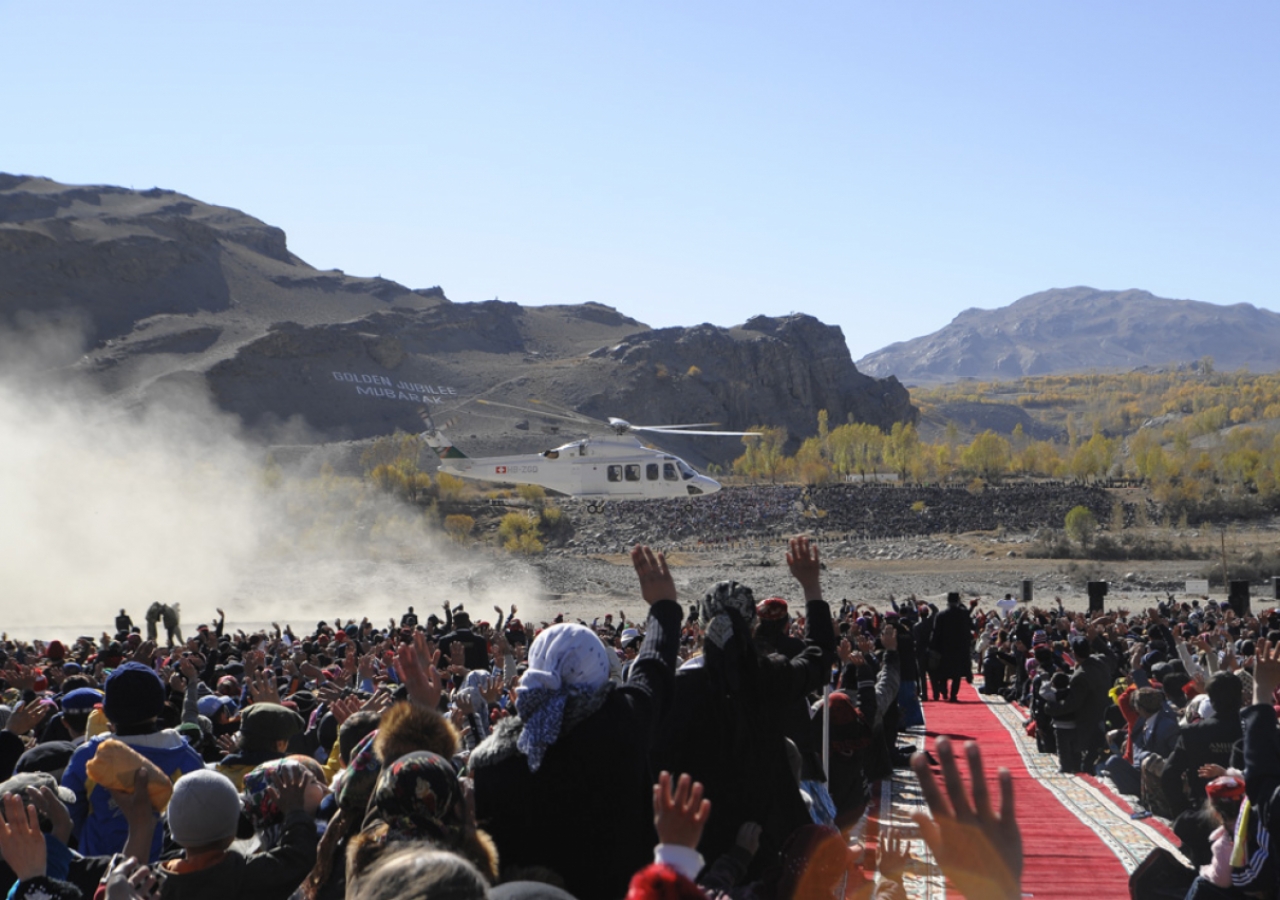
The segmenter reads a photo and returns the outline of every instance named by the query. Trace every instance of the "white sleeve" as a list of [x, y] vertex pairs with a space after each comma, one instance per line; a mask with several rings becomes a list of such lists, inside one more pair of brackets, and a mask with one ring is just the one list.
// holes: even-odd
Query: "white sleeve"
[[654, 862], [661, 865], [665, 865], [691, 880], [695, 880], [704, 866], [704, 861], [697, 849], [681, 845], [659, 844], [655, 847], [654, 856]]

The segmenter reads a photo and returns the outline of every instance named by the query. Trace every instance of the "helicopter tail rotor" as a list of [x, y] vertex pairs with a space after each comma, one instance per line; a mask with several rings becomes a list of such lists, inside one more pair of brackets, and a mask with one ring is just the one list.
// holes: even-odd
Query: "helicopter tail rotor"
[[452, 419], [437, 426], [427, 408], [423, 406], [418, 408], [418, 415], [423, 421], [425, 429], [420, 436], [423, 441], [436, 452], [440, 459], [466, 459], [466, 455], [456, 448], [443, 432], [454, 423]]

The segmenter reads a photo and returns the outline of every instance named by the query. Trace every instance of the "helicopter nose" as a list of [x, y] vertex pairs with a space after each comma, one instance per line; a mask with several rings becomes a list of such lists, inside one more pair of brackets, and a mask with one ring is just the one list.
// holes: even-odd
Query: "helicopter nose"
[[722, 487], [720, 483], [706, 476], [699, 475], [686, 485], [688, 494], [694, 496], [711, 494], [719, 491]]

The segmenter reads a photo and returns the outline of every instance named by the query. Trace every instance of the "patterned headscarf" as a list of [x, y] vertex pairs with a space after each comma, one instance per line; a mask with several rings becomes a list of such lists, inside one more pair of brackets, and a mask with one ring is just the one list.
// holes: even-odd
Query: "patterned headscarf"
[[543, 630], [533, 641], [528, 654], [528, 667], [517, 690], [517, 710], [523, 724], [517, 743], [518, 750], [526, 756], [530, 771], [535, 772], [540, 768], [546, 751], [560, 736], [561, 732], [600, 707], [607, 695], [610, 673], [610, 653], [595, 633], [585, 626], [561, 622]]
[[729, 611], [735, 612], [748, 627], [756, 619], [756, 606], [751, 588], [734, 581], [723, 581], [718, 583], [703, 597], [698, 606], [699, 617], [707, 641], [722, 649], [733, 635], [733, 622]]
[[465, 828], [462, 794], [456, 772], [447, 759], [429, 751], [416, 751], [399, 758], [383, 769], [379, 775], [370, 801], [364, 823], [365, 830], [380, 822], [385, 823], [392, 834], [401, 839], [434, 839], [455, 847], [460, 844]]
[[242, 800], [243, 806], [253, 825], [263, 848], [270, 848], [276, 845], [281, 835], [284, 816], [277, 803], [274, 794], [268, 790], [276, 784], [282, 772], [289, 767], [302, 768], [301, 764], [293, 760], [283, 758], [269, 761], [258, 766], [245, 775], [243, 783]]
[[381, 764], [374, 750], [374, 743], [378, 733], [376, 729], [359, 741], [352, 750], [349, 764], [336, 775], [331, 787], [339, 808], [358, 818], [363, 815], [381, 770]]

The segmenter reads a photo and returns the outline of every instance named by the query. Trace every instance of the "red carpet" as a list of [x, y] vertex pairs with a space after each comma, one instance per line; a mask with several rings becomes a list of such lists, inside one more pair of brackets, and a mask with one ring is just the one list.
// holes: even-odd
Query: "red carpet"
[[[1023, 894], [1042, 900], [1088, 897], [1093, 899], [1128, 897], [1128, 877], [1119, 859], [1084, 823], [1061, 804], [1054, 794], [1027, 771], [1014, 740], [969, 684], [961, 684], [960, 703], [932, 702], [925, 704], [928, 749], [933, 752], [936, 736], [947, 736], [954, 742], [974, 739], [981, 747], [985, 770], [992, 781], [993, 800], [999, 801], [994, 775], [999, 767], [1009, 768], [1013, 777], [1016, 813], [1023, 838], [1025, 863], [1022, 884]], [[961, 769], [967, 775], [967, 766], [958, 747]], [[960, 896], [948, 885], [948, 897]]]

